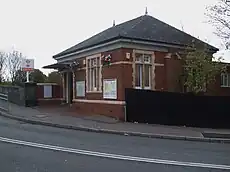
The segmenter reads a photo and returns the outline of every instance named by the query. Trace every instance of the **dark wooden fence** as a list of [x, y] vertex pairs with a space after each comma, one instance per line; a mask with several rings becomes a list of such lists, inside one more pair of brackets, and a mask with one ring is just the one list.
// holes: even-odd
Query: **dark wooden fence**
[[129, 89], [125, 89], [126, 111], [126, 115], [127, 121], [132, 122], [136, 122], [154, 124], [172, 125], [181, 126], [186, 126], [208, 128], [230, 128], [230, 96], [197, 96], [189, 94], [176, 93], [145, 90]]
[[5, 94], [9, 95], [8, 96], [8, 101], [15, 104], [24, 106], [25, 105], [25, 101], [24, 88], [19, 86], [6, 86], [2, 85], [4, 86], [0, 86], [0, 93]]
[[36, 92], [36, 83], [32, 83], [32, 82], [30, 83], [24, 83], [23, 87], [19, 86], [0, 86], [0, 93], [9, 95], [8, 96], [8, 101], [15, 104], [23, 106], [35, 106], [37, 105]]

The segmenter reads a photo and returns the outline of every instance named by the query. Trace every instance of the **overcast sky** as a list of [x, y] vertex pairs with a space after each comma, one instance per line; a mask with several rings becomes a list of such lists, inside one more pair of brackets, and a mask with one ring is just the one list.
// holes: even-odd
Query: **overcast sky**
[[52, 56], [71, 46], [76, 44], [97, 33], [112, 26], [113, 20], [115, 20], [117, 24], [134, 18], [144, 14], [145, 12], [145, 7], [148, 7], [148, 14], [180, 29], [184, 26], [184, 31], [203, 40], [208, 40], [210, 44], [221, 48], [221, 42], [213, 33], [214, 30], [210, 24], [205, 23], [206, 19], [204, 13], [207, 6], [216, 2], [218, 0], [143, 0], [139, 1], [129, 0], [82, 0], [0, 0], [0, 50], [4, 50], [7, 51], [13, 48], [20, 51], [29, 58], [35, 58], [35, 67], [38, 68], [55, 62], [52, 58]]

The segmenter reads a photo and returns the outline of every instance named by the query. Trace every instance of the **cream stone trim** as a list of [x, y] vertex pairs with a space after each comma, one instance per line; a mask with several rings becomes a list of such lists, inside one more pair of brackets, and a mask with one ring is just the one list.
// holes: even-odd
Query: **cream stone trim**
[[96, 58], [97, 57], [101, 57], [101, 53], [99, 53], [97, 54], [91, 55], [86, 57], [86, 65], [88, 65], [87, 62], [88, 59]]
[[37, 83], [37, 85], [41, 86], [46, 85], [59, 85], [56, 83]]
[[70, 76], [69, 78], [69, 73], [66, 73], [66, 81], [65, 79], [66, 85], [65, 83], [66, 87], [66, 102], [69, 103], [70, 103], [69, 100], [69, 95], [70, 97], [69, 92], [70, 92], [69, 89], [69, 80]]
[[164, 64], [158, 63], [154, 63], [154, 66], [164, 66]]
[[44, 101], [57, 100], [64, 100], [64, 98], [39, 98], [38, 101]]
[[114, 62], [109, 65], [113, 65], [126, 64], [132, 64], [132, 62], [130, 61], [117, 61], [119, 62]]
[[167, 55], [163, 58], [167, 58], [170, 59], [172, 57], [172, 53], [167, 53]]
[[83, 68], [77, 68], [77, 71], [84, 70], [86, 70], [86, 67], [81, 67]]
[[146, 54], [152, 54], [153, 52], [154, 51], [141, 50], [136, 49], [132, 51], [135, 53]]
[[132, 56], [133, 61], [132, 64], [132, 87], [135, 88], [135, 76], [136, 72], [135, 65], [135, 52], [133, 49]]
[[102, 68], [103, 66], [101, 62], [102, 58], [102, 56], [100, 56], [100, 62], [99, 75], [99, 89], [100, 87], [99, 92], [102, 92], [103, 88], [102, 87], [102, 78], [103, 80], [102, 75]]
[[[115, 65], [124, 64], [128, 64], [132, 65], [133, 63], [133, 61], [121, 61], [117, 62], [111, 63], [111, 65]], [[164, 64], [159, 63], [155, 63], [152, 65], [159, 66], [164, 66]]]
[[132, 85], [134, 89], [135, 87], [135, 73], [136, 75], [135, 66], [135, 55], [136, 53], [145, 54], [150, 54], [152, 56], [151, 63], [151, 67], [152, 71], [150, 75], [151, 75], [150, 88], [151, 90], [155, 90], [155, 66], [161, 65], [163, 64], [159, 64], [155, 63], [155, 53], [153, 51], [137, 50], [133, 50], [132, 56], [133, 58], [132, 67], [133, 71], [132, 76]]
[[73, 102], [90, 103], [94, 103], [103, 104], [112, 104], [121, 105], [125, 105], [125, 101], [116, 101], [102, 100], [94, 100], [80, 99], [73, 99]]
[[102, 93], [102, 91], [86, 91], [86, 93]]
[[154, 90], [155, 90], [155, 84], [156, 86], [155, 80], [155, 76], [156, 78], [155, 73], [155, 65], [156, 67], [155, 62], [155, 54], [156, 53], [152, 52], [152, 74], [151, 78], [152, 80], [151, 85], [151, 89]]

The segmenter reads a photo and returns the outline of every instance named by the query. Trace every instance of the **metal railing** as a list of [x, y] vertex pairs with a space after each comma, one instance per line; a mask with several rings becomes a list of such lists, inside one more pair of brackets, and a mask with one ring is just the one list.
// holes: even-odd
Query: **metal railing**
[[0, 110], [3, 111], [9, 112], [9, 104], [8, 95], [6, 94], [1, 94], [0, 92]]

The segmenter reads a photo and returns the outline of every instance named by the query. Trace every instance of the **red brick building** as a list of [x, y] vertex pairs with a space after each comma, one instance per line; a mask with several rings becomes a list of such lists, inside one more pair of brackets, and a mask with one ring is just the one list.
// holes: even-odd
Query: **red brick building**
[[[183, 92], [183, 67], [182, 63], [183, 53], [186, 48], [193, 43], [200, 45], [206, 45], [211, 53], [216, 53], [218, 49], [199, 40], [149, 15], [145, 15], [112, 27], [52, 57], [58, 62], [58, 63], [44, 67], [57, 69], [62, 73], [63, 79], [63, 97], [66, 102], [72, 104], [76, 108], [76, 112], [83, 113], [101, 114], [124, 119], [125, 113], [125, 88], [131, 88], [157, 90], [179, 92]], [[104, 59], [111, 57], [110, 65], [103, 65]], [[215, 89], [221, 89], [219, 82]]]

